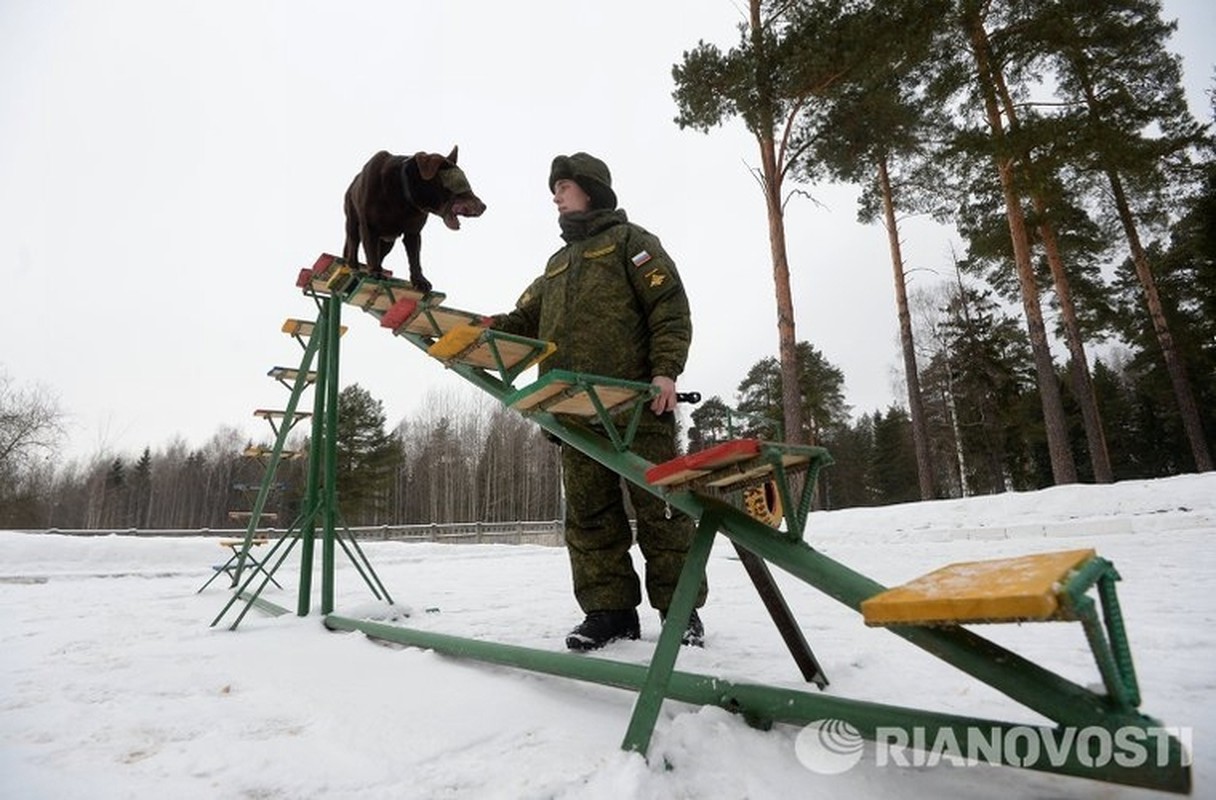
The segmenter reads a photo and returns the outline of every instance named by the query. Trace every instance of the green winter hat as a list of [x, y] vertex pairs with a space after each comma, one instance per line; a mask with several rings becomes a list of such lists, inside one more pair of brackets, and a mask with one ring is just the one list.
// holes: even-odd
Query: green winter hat
[[591, 199], [591, 209], [615, 209], [617, 205], [617, 198], [611, 187], [611, 174], [605, 162], [584, 152], [578, 152], [568, 156], [560, 155], [553, 159], [548, 182], [549, 189], [552, 193], [558, 180], [566, 179], [573, 180]]

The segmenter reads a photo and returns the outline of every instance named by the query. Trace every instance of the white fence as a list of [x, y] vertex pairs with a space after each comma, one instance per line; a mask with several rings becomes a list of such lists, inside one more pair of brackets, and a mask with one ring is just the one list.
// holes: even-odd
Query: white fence
[[[360, 541], [406, 541], [473, 544], [491, 543], [504, 544], [531, 544], [549, 546], [562, 546], [564, 525], [561, 521], [486, 522], [414, 524], [353, 527], [347, 529]], [[131, 529], [54, 529], [26, 532], [81, 536], [105, 536], [112, 535], [162, 537], [244, 537], [246, 528], [207, 528], [180, 530], [166, 529]], [[256, 536], [274, 538], [284, 535], [285, 530], [273, 528], [258, 528]]]

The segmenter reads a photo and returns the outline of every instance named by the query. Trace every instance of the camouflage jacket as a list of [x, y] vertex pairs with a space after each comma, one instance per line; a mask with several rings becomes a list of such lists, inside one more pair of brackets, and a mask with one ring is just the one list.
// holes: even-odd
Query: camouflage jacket
[[540, 370], [561, 369], [647, 382], [656, 376], [678, 377], [684, 369], [691, 341], [692, 327], [688, 300], [674, 263], [663, 249], [658, 238], [628, 220], [622, 210], [591, 212], [584, 234], [578, 238], [567, 235], [569, 243], [550, 257], [544, 272], [522, 293], [513, 312], [493, 317], [492, 328], [556, 343], [558, 349], [540, 365]]

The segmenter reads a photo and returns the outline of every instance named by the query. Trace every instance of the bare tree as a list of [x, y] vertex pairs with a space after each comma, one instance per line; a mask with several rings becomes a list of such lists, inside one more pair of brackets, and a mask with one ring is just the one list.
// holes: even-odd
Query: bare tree
[[56, 397], [43, 387], [24, 388], [17, 386], [7, 373], [0, 371], [0, 520], [9, 525], [37, 525], [46, 494], [51, 486], [50, 474], [44, 469], [46, 460], [56, 452], [64, 434], [64, 414]]

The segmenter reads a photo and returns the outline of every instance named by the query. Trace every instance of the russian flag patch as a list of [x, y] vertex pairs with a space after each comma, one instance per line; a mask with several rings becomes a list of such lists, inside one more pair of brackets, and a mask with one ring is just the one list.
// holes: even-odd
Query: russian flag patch
[[651, 259], [651, 255], [646, 251], [644, 250], [633, 256], [631, 260], [635, 267], [640, 267], [646, 263]]

